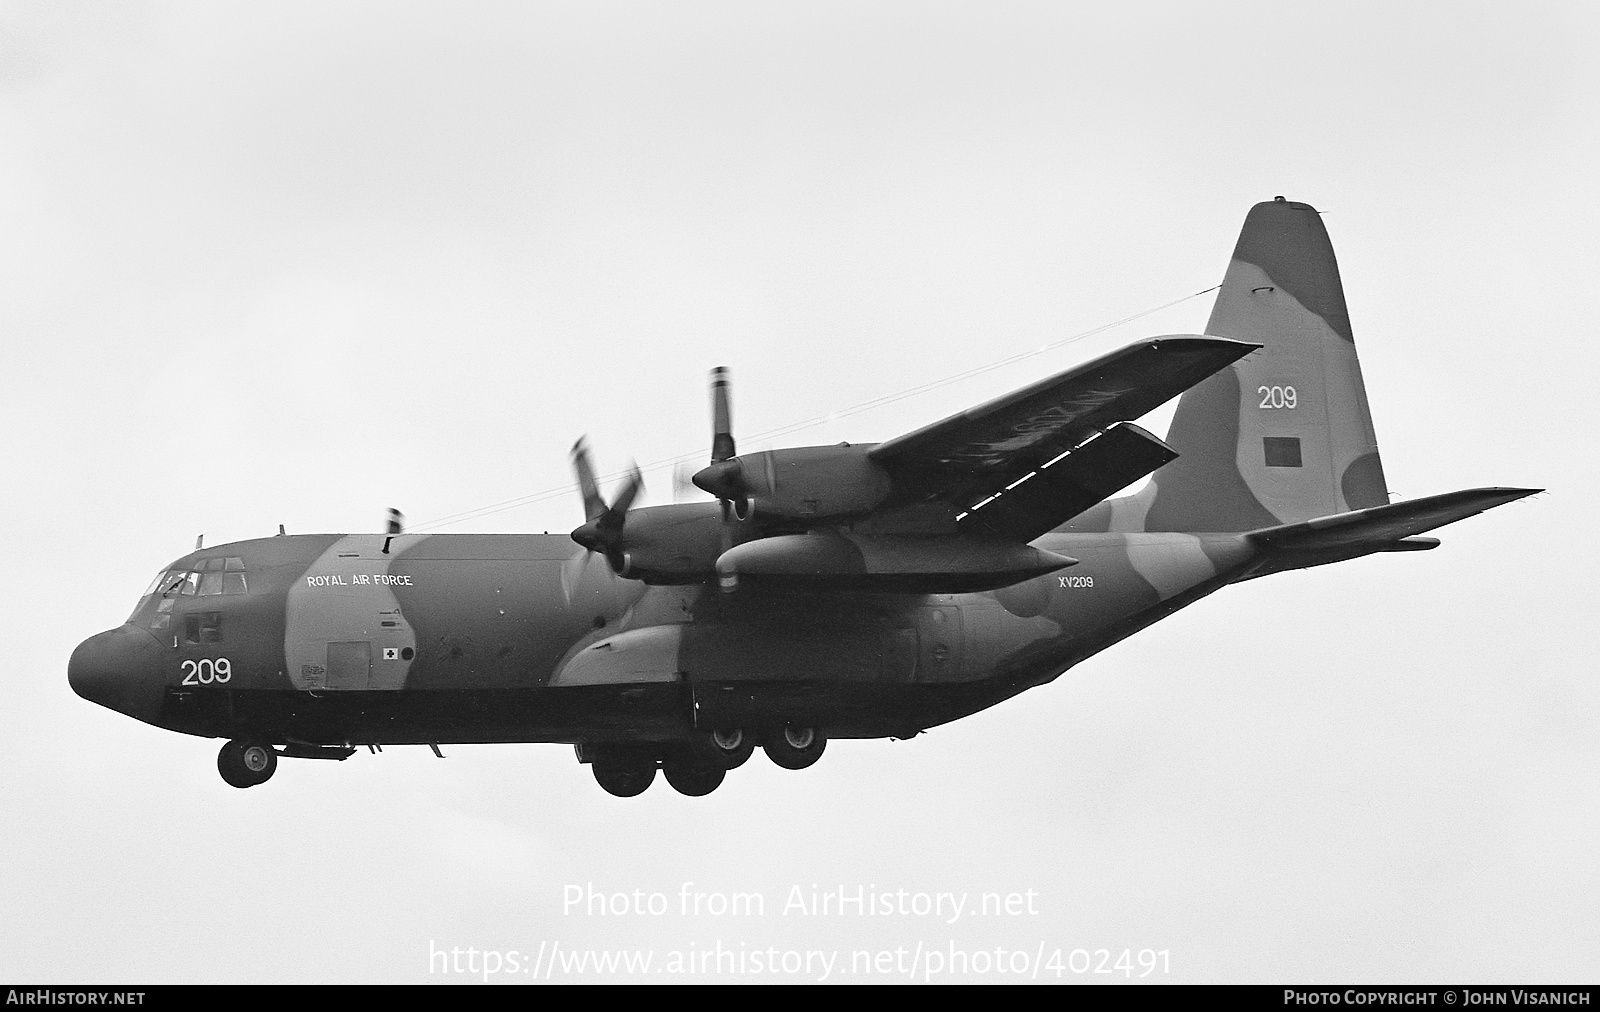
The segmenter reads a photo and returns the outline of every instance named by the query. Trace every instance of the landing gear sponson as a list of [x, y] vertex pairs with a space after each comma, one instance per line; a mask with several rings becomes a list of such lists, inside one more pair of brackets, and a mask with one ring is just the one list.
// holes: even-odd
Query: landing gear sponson
[[[603, 744], [579, 745], [577, 751], [580, 762], [590, 763], [594, 778], [605, 791], [619, 797], [631, 797], [643, 793], [654, 780], [658, 767], [673, 788], [686, 796], [705, 796], [721, 785], [728, 771], [743, 765], [753, 753], [757, 743], [756, 733], [738, 728], [715, 731], [692, 741], [666, 745]], [[813, 765], [825, 749], [826, 739], [813, 728], [788, 725], [762, 734], [761, 745], [771, 760], [780, 767], [797, 770]]]

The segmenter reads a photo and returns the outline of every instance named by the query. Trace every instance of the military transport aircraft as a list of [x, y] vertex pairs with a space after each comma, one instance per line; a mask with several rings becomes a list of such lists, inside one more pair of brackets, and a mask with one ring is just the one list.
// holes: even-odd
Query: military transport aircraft
[[[1440, 542], [1422, 533], [1540, 490], [1486, 487], [1390, 503], [1333, 249], [1316, 210], [1278, 197], [1249, 211], [1204, 335], [1152, 337], [890, 441], [736, 453], [725, 370], [713, 372], [713, 453], [693, 482], [717, 500], [631, 508], [642, 484], [636, 469], [608, 505], [581, 441], [572, 454], [587, 519], [570, 536], [382, 534], [279, 536], [198, 550], [162, 569], [125, 624], [84, 641], [69, 660], [69, 684], [83, 697], [162, 728], [227, 740], [217, 759], [223, 780], [239, 788], [266, 782], [282, 757], [344, 759], [362, 745], [516, 742], [568, 742], [607, 792], [626, 797], [645, 791], [659, 771], [683, 795], [707, 795], [759, 745], [776, 765], [798, 770], [818, 761], [829, 738], [909, 737], [1051, 681], [1082, 660], [1230, 583], [1377, 553], [1433, 549]], [[1165, 441], [1131, 422], [1181, 393]], [[1107, 498], [1153, 474], [1136, 495]]]

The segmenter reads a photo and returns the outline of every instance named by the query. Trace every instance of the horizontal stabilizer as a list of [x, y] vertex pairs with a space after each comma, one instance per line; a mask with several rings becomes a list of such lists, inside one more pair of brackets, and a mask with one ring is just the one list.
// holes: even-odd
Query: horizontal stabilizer
[[1249, 573], [1249, 577], [1340, 561], [1382, 551], [1425, 550], [1438, 544], [1434, 539], [1415, 536], [1544, 490], [1515, 488], [1482, 488], [1459, 491], [1410, 501], [1336, 514], [1298, 523], [1269, 527], [1247, 533], [1248, 538], [1270, 552], [1264, 564]]
[[1135, 424], [1124, 423], [1107, 430], [1049, 466], [1044, 467], [971, 512], [959, 522], [963, 529], [976, 528], [993, 537], [1028, 542], [1051, 530], [1175, 459], [1177, 454], [1161, 440]]

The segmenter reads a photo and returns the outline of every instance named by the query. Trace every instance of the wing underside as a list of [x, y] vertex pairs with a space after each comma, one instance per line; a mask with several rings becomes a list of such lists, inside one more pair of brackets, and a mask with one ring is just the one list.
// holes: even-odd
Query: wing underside
[[977, 504], [958, 521], [963, 529], [970, 527], [997, 537], [1029, 542], [1175, 459], [1177, 455], [1167, 444], [1133, 423], [1121, 423], [1099, 434], [1058, 461], [1029, 474], [990, 499]]
[[983, 526], [997, 536], [1033, 538], [1161, 466], [1176, 455], [1166, 445], [1137, 426], [1121, 425], [1143, 415], [1261, 346], [1252, 343], [1204, 336], [1178, 335], [1147, 339], [954, 416], [878, 445], [868, 455], [891, 475], [895, 492], [880, 509], [941, 502], [973, 519], [983, 515]]

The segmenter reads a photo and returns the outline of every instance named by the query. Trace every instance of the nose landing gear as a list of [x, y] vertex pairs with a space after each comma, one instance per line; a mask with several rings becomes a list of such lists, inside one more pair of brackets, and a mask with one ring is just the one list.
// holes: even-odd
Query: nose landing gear
[[248, 739], [236, 739], [224, 745], [218, 754], [217, 765], [222, 779], [235, 788], [247, 788], [263, 783], [271, 777], [276, 770], [278, 759], [277, 751], [269, 743]]

